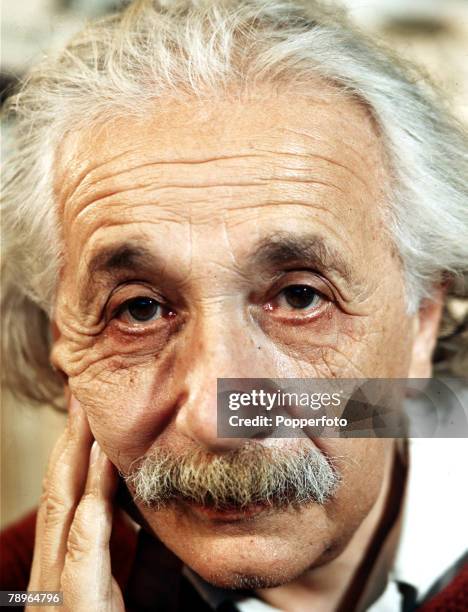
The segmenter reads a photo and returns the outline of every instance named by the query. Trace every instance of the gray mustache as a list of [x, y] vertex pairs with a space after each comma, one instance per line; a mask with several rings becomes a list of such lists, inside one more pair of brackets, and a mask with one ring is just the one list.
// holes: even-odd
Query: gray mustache
[[134, 499], [147, 507], [161, 509], [177, 501], [185, 501], [218, 509], [227, 508], [244, 508], [252, 504], [264, 504], [278, 508], [312, 502], [323, 504], [332, 496], [338, 485], [340, 478], [331, 461], [315, 448], [285, 449], [265, 447], [257, 443], [248, 443], [243, 447], [224, 454], [211, 454], [201, 449], [180, 453], [174, 453], [166, 449], [154, 449], [151, 454], [136, 462], [135, 466], [124, 479], [134, 495]]

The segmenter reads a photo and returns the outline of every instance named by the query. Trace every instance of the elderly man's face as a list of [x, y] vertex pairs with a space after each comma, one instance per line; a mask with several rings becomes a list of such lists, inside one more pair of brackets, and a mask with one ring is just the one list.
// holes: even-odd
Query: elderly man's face
[[[381, 215], [385, 177], [383, 156], [374, 127], [363, 107], [326, 93], [314, 100], [283, 95], [260, 96], [243, 104], [228, 101], [182, 106], [169, 104], [141, 120], [120, 120], [68, 135], [57, 158], [56, 186], [65, 247], [65, 264], [57, 298], [56, 321], [58, 332], [52, 359], [68, 376], [70, 388], [86, 410], [94, 436], [119, 470], [129, 473], [132, 463], [159, 447], [187, 454], [196, 450], [207, 458], [239, 448], [243, 440], [220, 440], [216, 434], [216, 377], [407, 377], [411, 363], [413, 323], [405, 314], [404, 290], [400, 262], [388, 240]], [[181, 501], [158, 510], [139, 506], [154, 531], [181, 559], [207, 579], [228, 586], [242, 584], [242, 576], [257, 578], [259, 584], [279, 584], [339, 554], [377, 499], [392, 445], [384, 440], [261, 440], [258, 444], [292, 451], [309, 446], [334, 459], [342, 483], [327, 504], [312, 503], [299, 507], [224, 516]], [[290, 286], [306, 286], [299, 293]]]

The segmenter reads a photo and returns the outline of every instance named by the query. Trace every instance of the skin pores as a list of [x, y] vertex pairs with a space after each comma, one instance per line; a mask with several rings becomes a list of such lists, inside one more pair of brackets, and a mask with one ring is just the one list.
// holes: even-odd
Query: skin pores
[[[401, 264], [389, 240], [382, 214], [387, 179], [381, 146], [372, 120], [360, 105], [326, 90], [318, 99], [275, 95], [253, 97], [241, 105], [229, 100], [205, 103], [158, 105], [143, 119], [115, 119], [92, 129], [70, 132], [57, 155], [56, 190], [64, 249], [64, 264], [56, 302], [57, 337], [52, 354], [53, 363], [67, 375], [69, 386], [86, 411], [93, 434], [113, 463], [125, 474], [134, 461], [159, 446], [180, 450], [201, 447], [208, 453], [224, 452], [242, 445], [242, 440], [223, 440], [216, 437], [216, 378], [221, 377], [407, 377], [410, 366], [414, 322], [406, 315]], [[374, 505], [390, 462], [392, 444], [384, 440], [327, 440], [319, 441], [320, 449], [333, 457], [343, 480], [334, 498], [323, 506], [315, 504], [232, 524], [215, 524], [179, 507], [155, 511], [141, 509], [156, 534], [186, 563], [210, 581], [233, 587], [245, 576], [257, 577], [259, 584], [280, 584], [339, 555]], [[286, 300], [285, 289], [292, 285], [309, 285], [318, 296], [310, 307], [297, 309]], [[158, 303], [154, 318], [143, 322], [135, 320], [127, 305], [140, 296]], [[260, 443], [281, 446], [317, 443], [311, 440], [267, 440]]]

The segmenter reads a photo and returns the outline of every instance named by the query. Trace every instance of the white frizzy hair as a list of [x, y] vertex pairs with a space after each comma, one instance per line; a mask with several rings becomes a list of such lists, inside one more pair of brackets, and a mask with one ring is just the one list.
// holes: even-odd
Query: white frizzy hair
[[406, 278], [408, 312], [414, 313], [423, 298], [430, 296], [432, 284], [445, 275], [460, 276], [466, 271], [468, 259], [467, 155], [466, 136], [444, 110], [444, 104], [433, 96], [414, 69], [405, 66], [350, 25], [338, 7], [310, 0], [137, 0], [87, 27], [57, 56], [46, 57], [29, 75], [16, 95], [6, 103], [6, 117], [13, 117], [11, 156], [5, 162], [3, 201], [4, 244], [3, 341], [5, 373], [10, 387], [30, 398], [47, 402], [60, 394], [60, 382], [49, 365], [50, 340], [48, 331], [60, 265], [61, 250], [52, 185], [54, 154], [68, 130], [100, 123], [116, 117], [142, 117], [161, 100], [172, 98], [188, 101], [253, 90], [257, 84], [286, 85], [289, 91], [314, 94], [318, 76], [366, 106], [376, 122], [387, 154], [391, 178], [391, 193], [386, 213], [388, 230], [399, 253]]

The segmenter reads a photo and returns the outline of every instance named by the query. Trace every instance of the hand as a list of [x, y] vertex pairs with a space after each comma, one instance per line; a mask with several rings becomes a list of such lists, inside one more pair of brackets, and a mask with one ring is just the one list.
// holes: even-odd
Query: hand
[[[77, 401], [72, 397], [69, 403], [69, 416], [67, 426], [53, 449], [43, 486], [43, 493], [38, 511], [33, 562], [28, 591], [63, 591], [63, 606], [40, 609], [80, 612], [116, 612], [125, 611], [122, 595], [116, 582], [111, 573], [109, 542], [112, 527], [113, 499], [117, 486], [118, 478], [115, 468], [93, 439], [85, 413]], [[25, 608], [31, 612], [38, 612], [38, 606]]]

